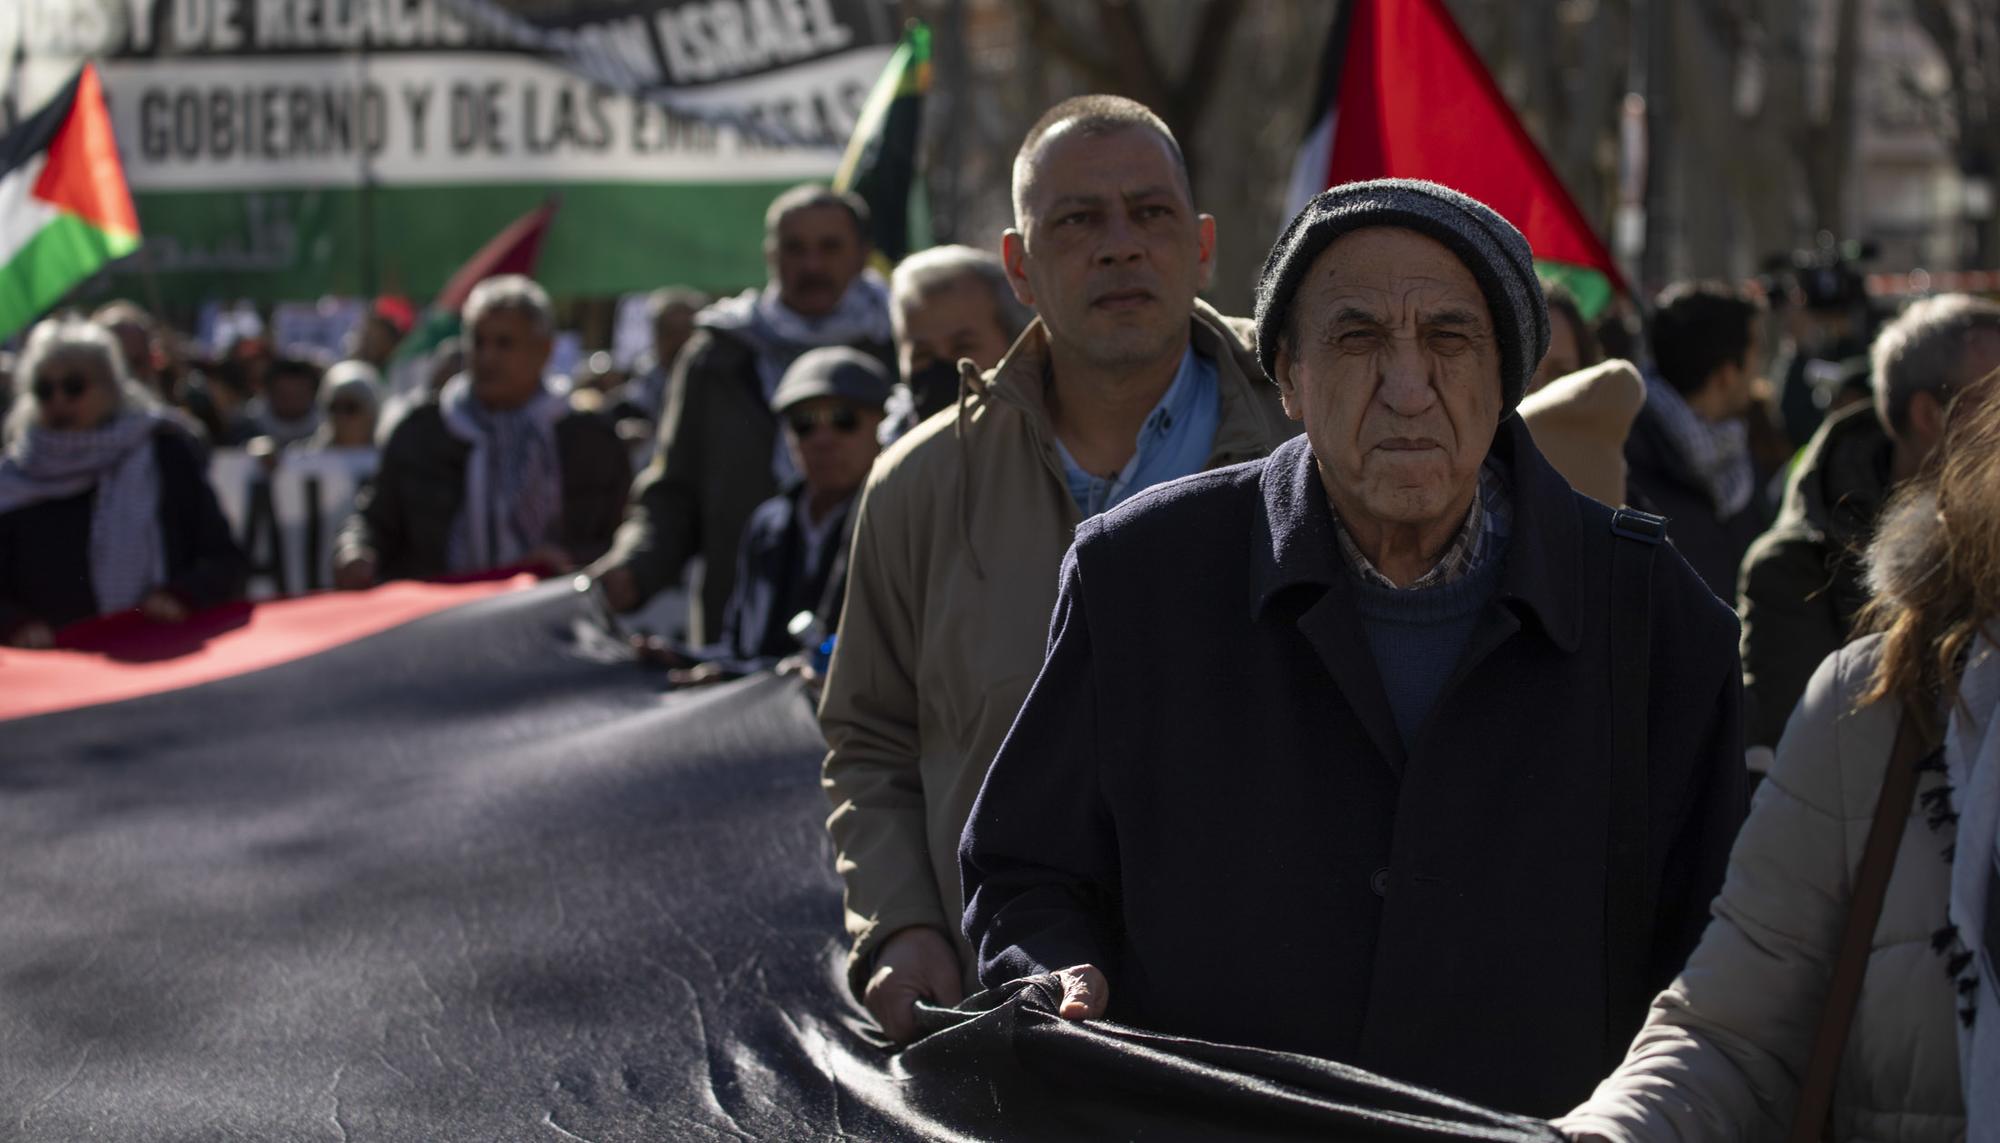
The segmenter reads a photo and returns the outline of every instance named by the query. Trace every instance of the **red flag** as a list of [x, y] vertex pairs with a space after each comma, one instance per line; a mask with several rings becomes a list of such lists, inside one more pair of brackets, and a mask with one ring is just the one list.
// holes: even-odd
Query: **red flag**
[[[1323, 69], [1320, 109], [1293, 173], [1294, 208], [1311, 194], [1339, 183], [1385, 177], [1420, 178], [1443, 184], [1488, 204], [1522, 231], [1544, 269], [1570, 279], [1591, 312], [1624, 284], [1615, 262], [1519, 120], [1440, 0], [1351, 0], [1336, 24]], [[1578, 273], [1601, 279], [1595, 284], [1574, 281]]]
[[74, 111], [65, 127], [50, 143], [47, 164], [35, 186], [35, 195], [101, 229], [137, 236], [140, 228], [128, 189], [95, 65], [84, 64], [76, 87]]
[[461, 309], [468, 295], [479, 282], [497, 275], [515, 273], [533, 276], [541, 247], [560, 201], [552, 197], [534, 210], [517, 219], [496, 235], [454, 273], [433, 302], [438, 311], [454, 313]]

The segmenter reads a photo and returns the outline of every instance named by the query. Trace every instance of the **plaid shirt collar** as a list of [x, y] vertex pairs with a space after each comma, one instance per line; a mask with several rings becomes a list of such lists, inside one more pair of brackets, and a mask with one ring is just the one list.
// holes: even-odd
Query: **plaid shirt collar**
[[1349, 567], [1368, 585], [1394, 590], [1416, 590], [1442, 586], [1459, 581], [1493, 557], [1511, 529], [1511, 502], [1498, 466], [1491, 459], [1481, 468], [1474, 496], [1463, 524], [1431, 570], [1404, 588], [1399, 588], [1369, 561], [1335, 513], [1335, 529], [1340, 549]]

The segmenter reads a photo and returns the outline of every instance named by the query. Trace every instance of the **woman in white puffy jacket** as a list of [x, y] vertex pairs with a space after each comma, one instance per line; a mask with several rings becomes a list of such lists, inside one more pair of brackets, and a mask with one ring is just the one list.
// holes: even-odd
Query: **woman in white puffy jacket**
[[1860, 862], [1906, 700], [1949, 732], [1945, 748], [1926, 759], [1892, 873], [1833, 1096], [1830, 1138], [1900, 1143], [2000, 1140], [2000, 1054], [1979, 1054], [1978, 1020], [2000, 1033], [2000, 1014], [1979, 965], [2000, 950], [1981, 948], [1983, 913], [1969, 929], [1955, 882], [1994, 862], [1992, 806], [2000, 786], [1999, 735], [1984, 741], [2000, 698], [2000, 653], [1984, 634], [1984, 622], [2000, 615], [2000, 404], [1992, 377], [1958, 402], [1939, 465], [1886, 509], [1869, 554], [1875, 633], [1824, 661], [1795, 711], [1734, 850], [1713, 919], [1683, 972], [1659, 998], [1621, 1066], [1557, 1126], [1576, 1140], [1783, 1140], [1788, 1137], [1837, 954], [1853, 877]]

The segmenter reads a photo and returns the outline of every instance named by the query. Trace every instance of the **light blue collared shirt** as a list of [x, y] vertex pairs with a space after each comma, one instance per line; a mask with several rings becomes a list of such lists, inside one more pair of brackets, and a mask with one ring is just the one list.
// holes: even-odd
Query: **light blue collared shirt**
[[1135, 454], [1119, 473], [1105, 478], [1086, 472], [1058, 439], [1056, 445], [1072, 496], [1087, 519], [1154, 485], [1202, 471], [1211, 455], [1220, 417], [1219, 380], [1215, 364], [1188, 346], [1173, 382], [1143, 423], [1137, 435]]

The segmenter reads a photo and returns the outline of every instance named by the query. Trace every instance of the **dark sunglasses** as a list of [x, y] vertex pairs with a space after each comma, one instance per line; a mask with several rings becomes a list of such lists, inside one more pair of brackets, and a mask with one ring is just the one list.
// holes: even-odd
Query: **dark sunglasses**
[[37, 380], [32, 387], [33, 395], [38, 402], [47, 402], [53, 399], [59, 387], [64, 397], [73, 401], [81, 398], [88, 390], [89, 382], [83, 375], [74, 373], [57, 378], [45, 378]]
[[802, 438], [809, 436], [817, 427], [828, 426], [843, 434], [853, 433], [860, 425], [859, 413], [850, 408], [835, 408], [810, 412], [800, 411], [787, 414], [787, 420], [794, 433]]
[[366, 407], [362, 402], [354, 401], [336, 400], [329, 405], [329, 411], [331, 415], [342, 417], [360, 415], [366, 412]]

